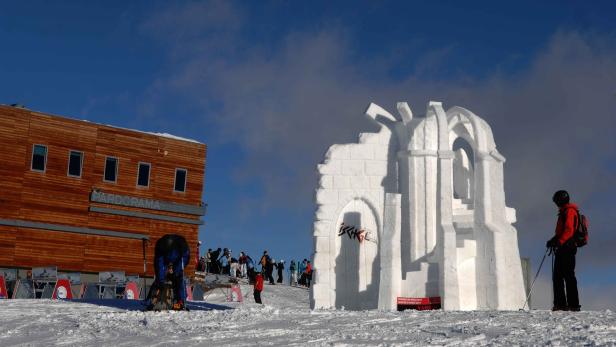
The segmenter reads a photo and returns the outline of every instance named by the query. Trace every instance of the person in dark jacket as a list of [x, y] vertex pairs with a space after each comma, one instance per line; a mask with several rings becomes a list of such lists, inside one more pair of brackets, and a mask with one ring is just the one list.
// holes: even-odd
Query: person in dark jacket
[[276, 266], [277, 268], [277, 275], [278, 275], [277, 279], [277, 283], [283, 283], [283, 271], [285, 267], [284, 266], [284, 260], [280, 260]]
[[256, 274], [254, 262], [252, 258], [250, 256], [246, 255], [246, 263], [247, 273], [249, 281], [249, 284], [254, 284], [256, 279]]
[[266, 266], [266, 273], [267, 279], [271, 285], [274, 285], [275, 283], [273, 276], [274, 267], [277, 266], [274, 264], [276, 264], [274, 259], [269, 259], [269, 261]]
[[552, 310], [555, 311], [580, 311], [577, 283], [575, 272], [577, 246], [573, 242], [573, 236], [579, 222], [578, 208], [576, 204], [570, 203], [570, 197], [567, 191], [559, 190], [553, 195], [553, 202], [558, 206], [559, 210], [558, 218], [554, 237], [547, 241], [546, 246], [550, 248], [554, 251], [554, 266], [552, 279], [553, 283], [554, 304]]
[[221, 252], [221, 248], [216, 249], [218, 250], [213, 251], [210, 253], [211, 257], [211, 261], [210, 266], [211, 267], [210, 272], [214, 274], [220, 274], [221, 269], [220, 264], [218, 261]]

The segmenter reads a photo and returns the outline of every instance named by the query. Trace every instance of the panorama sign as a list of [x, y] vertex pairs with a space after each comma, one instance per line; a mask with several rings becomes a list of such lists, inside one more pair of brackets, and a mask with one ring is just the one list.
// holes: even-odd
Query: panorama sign
[[93, 191], [91, 195], [91, 201], [94, 202], [104, 203], [132, 207], [160, 210], [161, 206], [160, 202], [155, 200], [140, 198], [127, 196]]

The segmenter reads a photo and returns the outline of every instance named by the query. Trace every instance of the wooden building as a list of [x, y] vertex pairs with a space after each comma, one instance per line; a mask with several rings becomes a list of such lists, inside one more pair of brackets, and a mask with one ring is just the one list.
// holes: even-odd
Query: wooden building
[[[191, 256], [194, 260], [198, 238], [198, 229], [206, 207], [202, 200], [206, 152], [205, 144], [164, 134], [154, 134], [45, 114], [22, 108], [0, 105], [0, 267], [25, 268], [41, 266], [57, 266], [59, 271], [76, 271], [86, 273], [114, 270], [122, 270], [129, 274], [144, 275], [144, 255], [147, 261], [147, 277], [153, 276], [152, 260], [155, 242], [164, 234], [173, 233], [183, 235], [191, 246]], [[186, 270], [190, 275], [195, 269], [192, 260]]]

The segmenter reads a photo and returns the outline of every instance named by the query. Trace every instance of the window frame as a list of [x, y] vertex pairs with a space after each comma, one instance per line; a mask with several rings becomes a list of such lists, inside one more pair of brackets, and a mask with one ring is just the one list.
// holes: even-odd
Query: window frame
[[[118, 179], [119, 165], [119, 158], [114, 156], [105, 156], [105, 161], [103, 173], [103, 182], [117, 184]], [[115, 159], [116, 163], [115, 174], [115, 181], [111, 181], [106, 179], [106, 173], [107, 161], [110, 157], [111, 158]]]
[[[140, 162], [142, 161], [138, 162], [138, 167], [136, 181], [136, 187], [139, 188], [143, 189], [147, 189], [151, 186], [149, 184], [150, 182], [152, 167], [151, 163], [147, 162]], [[147, 185], [140, 185], [139, 182], [140, 172], [141, 166], [142, 164], [147, 165], [149, 169], [148, 170]]]
[[[85, 154], [83, 151], [75, 150], [69, 150], [69, 153], [67, 167], [67, 175], [68, 177], [77, 178], [82, 178], [83, 172], [83, 165]], [[70, 167], [71, 157], [72, 153], [80, 153], [80, 164], [79, 169], [80, 171], [78, 176], [70, 174]]]
[[[38, 143], [34, 143], [32, 146], [31, 160], [31, 164], [30, 171], [42, 173], [46, 173], [46, 168], [48, 153], [49, 153], [48, 146], [43, 144]], [[35, 149], [36, 146], [41, 146], [45, 148], [45, 153], [44, 157], [43, 170], [41, 170], [33, 168], [34, 161]]]
[[[188, 169], [184, 168], [175, 168], [174, 181], [173, 188], [173, 192], [176, 193], [186, 193], [186, 189], [188, 177]], [[177, 174], [179, 170], [184, 171], [185, 175], [184, 182], [183, 190], [182, 191], [176, 190]]]

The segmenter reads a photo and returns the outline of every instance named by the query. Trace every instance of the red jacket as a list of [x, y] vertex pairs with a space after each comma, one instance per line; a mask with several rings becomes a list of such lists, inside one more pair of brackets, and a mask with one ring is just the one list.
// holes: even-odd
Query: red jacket
[[572, 203], [569, 203], [560, 208], [555, 233], [558, 242], [561, 246], [573, 236], [576, 228], [578, 216], [578, 206]]
[[259, 291], [259, 292], [263, 290], [263, 277], [261, 274], [257, 274], [256, 279], [254, 286], [254, 290]]
[[312, 265], [309, 263], [308, 262], [305, 272], [307, 274], [311, 274], [312, 270]]

